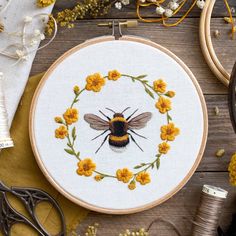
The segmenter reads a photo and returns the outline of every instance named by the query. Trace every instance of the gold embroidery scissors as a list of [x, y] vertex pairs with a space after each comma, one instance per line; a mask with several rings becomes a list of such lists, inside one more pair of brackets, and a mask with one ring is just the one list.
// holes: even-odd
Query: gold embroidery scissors
[[[36, 212], [36, 208], [39, 203], [43, 202], [47, 202], [51, 204], [57, 212], [60, 218], [61, 224], [61, 229], [57, 236], [66, 236], [66, 230], [64, 216], [62, 211], [55, 199], [45, 192], [39, 189], [31, 188], [25, 188], [13, 187], [9, 188], [0, 181], [0, 229], [4, 236], [9, 236], [11, 231], [12, 226], [17, 223], [22, 223], [27, 225], [31, 227], [41, 236], [48, 236], [50, 235], [41, 223], [37, 217]], [[22, 202], [29, 215], [31, 218], [31, 220], [27, 218], [27, 217], [20, 213], [12, 207], [7, 197], [7, 193], [11, 193]]]

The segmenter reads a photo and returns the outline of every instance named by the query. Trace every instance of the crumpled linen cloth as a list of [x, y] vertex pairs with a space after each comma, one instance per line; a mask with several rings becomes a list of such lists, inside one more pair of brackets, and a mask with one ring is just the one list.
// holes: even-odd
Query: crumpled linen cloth
[[[8, 114], [9, 122], [9, 126], [11, 125], [14, 115], [28, 79], [31, 68], [36, 52], [32, 52], [29, 56], [27, 61], [22, 61], [13, 67], [9, 67], [9, 65], [13, 64], [15, 61], [0, 55], [0, 69], [4, 74], [4, 85], [6, 101], [6, 105]], [[2, 13], [0, 7], [0, 20], [4, 25], [6, 32], [15, 32], [21, 30], [23, 25], [25, 16], [33, 16], [42, 13], [50, 14], [54, 5], [44, 8], [40, 8], [36, 6], [36, 0], [11, 0], [9, 7]], [[2, 50], [9, 45], [17, 42], [21, 42], [19, 37], [6, 34], [8, 33], [0, 33], [0, 50]], [[34, 29], [41, 28], [43, 24], [39, 21], [36, 20], [32, 22]], [[4, 5], [6, 2], [6, 0], [0, 0], [0, 4]], [[28, 30], [34, 30], [29, 27]], [[34, 46], [37, 48], [39, 45]], [[47, 50], [46, 48], [43, 50]]]

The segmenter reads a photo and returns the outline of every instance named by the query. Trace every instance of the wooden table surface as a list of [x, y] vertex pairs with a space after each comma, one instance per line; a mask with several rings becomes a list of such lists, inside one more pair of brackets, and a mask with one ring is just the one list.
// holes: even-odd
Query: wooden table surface
[[[137, 28], [123, 29], [124, 33], [145, 37], [169, 49], [184, 61], [192, 71], [196, 77], [204, 93], [208, 109], [209, 119], [209, 131], [208, 140], [204, 156], [197, 170], [184, 188], [173, 197], [161, 205], [141, 213], [130, 215], [117, 216], [107, 215], [91, 212], [81, 225], [78, 232], [82, 233], [87, 225], [96, 222], [100, 223], [99, 235], [110, 236], [116, 235], [127, 228], [132, 229], [145, 227], [154, 219], [159, 216], [172, 221], [178, 226], [183, 235], [190, 235], [191, 225], [190, 221], [194, 216], [199, 200], [201, 189], [203, 184], [212, 184], [223, 188], [229, 191], [229, 195], [225, 204], [221, 218], [221, 224], [224, 228], [229, 224], [232, 212], [236, 212], [236, 188], [231, 187], [228, 182], [228, 176], [227, 167], [231, 156], [236, 150], [236, 134], [234, 134], [230, 121], [227, 105], [227, 88], [222, 85], [213, 74], [208, 67], [202, 55], [199, 43], [199, 23], [200, 11], [196, 6], [189, 16], [183, 23], [176, 27], [170, 28], [166, 28], [157, 23], [140, 23]], [[97, 23], [112, 19], [136, 19], [135, 4], [131, 4], [120, 11], [114, 9], [103, 19], [92, 19], [78, 20], [75, 24], [75, 28], [71, 29], [61, 29], [53, 43], [45, 50], [40, 51], [36, 56], [31, 73], [32, 75], [47, 70], [54, 61], [67, 50], [84, 41], [91, 38], [110, 34], [110, 29], [97, 27]], [[230, 26], [224, 22], [223, 16], [227, 16], [226, 9], [222, 0], [217, 0], [212, 17], [211, 28], [211, 34], [217, 29], [221, 34], [217, 40], [213, 37], [214, 48], [220, 60], [230, 73], [236, 58], [236, 40], [231, 40], [229, 36]], [[150, 235], [160, 235], [172, 236], [176, 235], [169, 227], [163, 224], [155, 225]], [[58, 0], [55, 7], [54, 12], [66, 7], [73, 6], [73, 1]], [[215, 158], [215, 152], [220, 148], [224, 148], [227, 152], [223, 158]], [[147, 17], [155, 16], [154, 11], [146, 10], [142, 14]], [[218, 105], [220, 112], [218, 116], [215, 115], [214, 109]], [[233, 0], [228, 1], [231, 6], [236, 8], [236, 2]], [[173, 17], [172, 22], [178, 19]], [[183, 8], [182, 14], [187, 8]], [[193, 1], [188, 0], [189, 3]]]

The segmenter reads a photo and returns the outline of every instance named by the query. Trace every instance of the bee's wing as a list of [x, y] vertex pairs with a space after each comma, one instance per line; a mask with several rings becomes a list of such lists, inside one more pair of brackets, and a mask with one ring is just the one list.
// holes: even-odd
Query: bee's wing
[[90, 126], [90, 127], [96, 130], [104, 130], [109, 129], [109, 122], [104, 120], [98, 116], [93, 114], [85, 114], [84, 116], [84, 120], [91, 125]]
[[147, 123], [152, 117], [152, 113], [150, 112], [146, 112], [142, 113], [133, 118], [128, 122], [129, 128], [134, 129], [141, 129], [145, 127]]

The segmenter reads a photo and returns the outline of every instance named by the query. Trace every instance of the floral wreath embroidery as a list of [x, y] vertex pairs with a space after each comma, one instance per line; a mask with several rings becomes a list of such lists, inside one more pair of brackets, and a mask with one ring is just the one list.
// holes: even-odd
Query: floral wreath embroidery
[[[132, 75], [122, 74], [116, 70], [108, 71], [108, 76], [103, 76], [99, 73], [97, 73], [87, 76], [85, 88], [81, 89], [77, 85], [73, 88], [74, 98], [69, 108], [64, 112], [63, 116], [54, 118], [55, 122], [61, 125], [55, 130], [55, 137], [58, 139], [67, 139], [67, 148], [64, 148], [65, 152], [77, 158], [78, 160], [76, 173], [81, 176], [91, 177], [93, 174], [96, 181], [100, 181], [106, 178], [112, 178], [124, 183], [127, 184], [129, 189], [132, 190], [136, 188], [137, 181], [140, 185], [145, 185], [151, 182], [149, 171], [155, 167], [158, 170], [160, 166], [160, 157], [167, 154], [171, 147], [169, 143], [175, 140], [176, 136], [179, 135], [180, 131], [173, 122], [169, 112], [172, 108], [170, 98], [172, 98], [176, 95], [174, 91], [166, 91], [167, 85], [162, 79], [155, 80], [152, 87], [145, 78], [148, 75], [130, 76]], [[76, 127], [71, 126], [79, 120], [79, 111], [75, 106], [79, 101], [80, 95], [86, 91], [99, 92], [105, 84], [107, 79], [111, 81], [116, 81], [122, 77], [129, 79], [133, 82], [137, 82], [141, 84], [148, 95], [153, 99], [155, 99], [155, 94], [158, 98], [155, 105], [161, 114], [165, 114], [168, 122], [160, 127], [160, 138], [164, 141], [157, 146], [157, 153], [152, 161], [147, 163], [141, 163], [133, 167], [133, 171], [129, 170], [128, 168], [118, 169], [115, 174], [109, 174], [98, 171], [95, 164], [91, 158], [81, 158], [81, 153], [75, 149], [75, 142], [77, 137], [76, 132]]]

